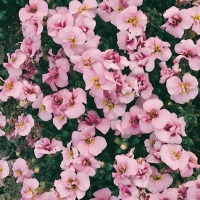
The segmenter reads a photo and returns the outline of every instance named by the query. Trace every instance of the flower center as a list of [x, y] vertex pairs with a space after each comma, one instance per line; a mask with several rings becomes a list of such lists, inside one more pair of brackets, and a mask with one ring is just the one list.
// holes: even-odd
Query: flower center
[[113, 108], [115, 107], [115, 105], [109, 98], [107, 101], [106, 99], [103, 103], [105, 107], [106, 106], [110, 111], [114, 109]]
[[23, 122], [19, 122], [18, 125], [19, 128], [23, 127], [24, 123]]
[[3, 169], [4, 168], [0, 167], [0, 175], [2, 173]]
[[94, 138], [93, 137], [89, 135], [85, 140], [84, 140], [87, 145], [89, 146], [89, 145], [94, 143]]
[[6, 88], [11, 90], [12, 88], [13, 90], [13, 86], [14, 88], [12, 81], [11, 83], [10, 81], [6, 83]]
[[179, 151], [174, 151], [173, 153], [176, 159], [176, 160], [180, 159], [181, 154], [180, 153]]
[[189, 83], [182, 83], [178, 85], [178, 87], [181, 91], [179, 92], [182, 94], [188, 93], [189, 91]]
[[200, 14], [197, 14], [192, 17], [194, 20], [198, 20], [200, 23]]
[[37, 11], [37, 7], [35, 6], [30, 6], [30, 8], [28, 10], [29, 13], [36, 13]]
[[140, 20], [136, 17], [131, 17], [133, 18], [129, 18], [127, 21], [127, 23], [129, 23], [133, 25], [134, 26], [138, 26], [138, 21]]
[[118, 174], [121, 175], [126, 172], [126, 167], [120, 167]]
[[90, 57], [88, 60], [83, 60], [83, 65], [86, 66], [92, 66], [92, 61]]
[[94, 85], [95, 88], [97, 89], [101, 88], [100, 87], [99, 79], [97, 77], [93, 77], [92, 80], [91, 80]]
[[154, 53], [162, 52], [160, 48], [160, 46], [156, 45], [154, 49]]
[[181, 17], [177, 15], [174, 15], [169, 21], [169, 25], [172, 25], [170, 26], [175, 27], [179, 25], [182, 21]]
[[157, 118], [158, 116], [157, 110], [156, 109], [152, 109], [152, 111], [151, 112], [147, 112], [147, 117], [146, 121], [149, 122], [154, 118]]
[[158, 174], [159, 175], [153, 174], [155, 175], [152, 175], [153, 180], [156, 181], [162, 180], [162, 176]]
[[122, 8], [124, 7], [120, 6], [116, 9], [120, 12], [124, 9]]
[[81, 9], [78, 9], [78, 13], [81, 14], [82, 14], [82, 12], [87, 10], [87, 6], [85, 6]]
[[70, 43], [70, 47], [76, 49], [77, 47], [76, 43], [76, 39], [74, 38], [69, 38], [68, 40], [71, 44]]

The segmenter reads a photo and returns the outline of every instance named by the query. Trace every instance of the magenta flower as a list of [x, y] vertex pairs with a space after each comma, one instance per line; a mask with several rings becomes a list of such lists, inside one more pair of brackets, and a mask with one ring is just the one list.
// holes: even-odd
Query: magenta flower
[[33, 117], [29, 114], [26, 116], [24, 116], [23, 112], [20, 117], [19, 115], [18, 117], [18, 121], [19, 122], [15, 123], [15, 135], [25, 136], [29, 134], [34, 125], [34, 121]]
[[169, 95], [170, 93], [170, 98], [176, 102], [177, 103], [183, 104], [189, 102], [190, 99], [194, 99], [197, 96], [198, 92], [198, 82], [195, 76], [192, 76], [192, 75], [188, 73], [183, 76], [182, 81], [176, 76], [171, 77], [167, 80], [166, 85]]
[[165, 29], [165, 31], [177, 38], [181, 38], [182, 37], [184, 33], [184, 29], [188, 29], [191, 27], [192, 23], [190, 19], [190, 17], [188, 11], [185, 9], [180, 10], [174, 6], [173, 6], [166, 10], [166, 11], [163, 15], [167, 20], [167, 22], [160, 27], [163, 29]]
[[44, 18], [42, 17], [47, 16], [48, 12], [48, 6], [47, 2], [46, 2], [43, 0], [29, 0], [29, 5], [27, 5], [26, 3], [25, 8], [21, 8], [19, 12], [19, 17], [22, 22], [24, 22], [29, 19], [32, 18]]
[[77, 132], [79, 131], [74, 131], [72, 134], [72, 143], [74, 147], [78, 149], [81, 154], [85, 156], [96, 156], [98, 155], [106, 148], [107, 144], [106, 140], [102, 137], [98, 136], [95, 137], [95, 128], [93, 127], [89, 127], [86, 129], [81, 130], [83, 131]]
[[63, 149], [63, 145], [61, 141], [57, 140], [54, 137], [50, 143], [50, 140], [47, 138], [41, 138], [35, 143], [35, 147], [34, 152], [36, 158], [40, 158], [45, 154], [54, 154]]
[[59, 193], [61, 198], [66, 198], [75, 200], [76, 198], [81, 199], [85, 196], [86, 191], [88, 190], [90, 186], [90, 182], [89, 177], [86, 173], [82, 172], [78, 172], [77, 174], [73, 171], [69, 169], [68, 169], [61, 173], [61, 179], [59, 180], [55, 180], [54, 185]]

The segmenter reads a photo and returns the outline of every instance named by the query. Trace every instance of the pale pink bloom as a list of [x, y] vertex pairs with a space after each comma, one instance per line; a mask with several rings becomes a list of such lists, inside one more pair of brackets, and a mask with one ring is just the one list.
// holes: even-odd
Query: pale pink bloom
[[112, 194], [109, 188], [102, 188], [104, 189], [100, 189], [93, 193], [93, 194], [95, 198], [89, 199], [92, 200], [118, 200], [120, 199], [115, 196], [111, 196]]
[[34, 102], [41, 92], [40, 86], [34, 83], [33, 85], [32, 83], [27, 81], [28, 80], [22, 80], [23, 86], [22, 90], [21, 91], [20, 96], [18, 97], [20, 100], [24, 100], [26, 99], [31, 102]]
[[160, 27], [163, 29], [165, 29], [165, 31], [177, 38], [181, 38], [182, 37], [184, 33], [184, 29], [188, 29], [191, 27], [192, 23], [190, 19], [190, 17], [188, 11], [185, 9], [180, 10], [174, 6], [173, 6], [168, 9], [167, 9], [163, 15], [166, 20], [167, 18], [167, 22]]
[[119, 192], [119, 199], [128, 200], [139, 200], [137, 199], [141, 198], [141, 194], [140, 194], [138, 189], [137, 188], [134, 184], [135, 183], [131, 183], [131, 184], [127, 186], [128, 185], [120, 185], [119, 188], [120, 189]]
[[69, 13], [72, 14], [76, 14], [83, 15], [88, 17], [93, 18], [96, 16], [96, 9], [98, 5], [99, 4], [95, 1], [97, 0], [84, 0], [83, 3], [82, 3], [77, 0], [72, 0], [74, 1], [70, 1], [69, 6]]
[[36, 36], [38, 35], [34, 35], [34, 36], [27, 38], [24, 39], [21, 44], [20, 48], [23, 53], [29, 56], [31, 57], [29, 58], [33, 58], [33, 57], [36, 53], [36, 51], [40, 49], [41, 45], [41, 37], [40, 35]]
[[19, 12], [19, 17], [22, 22], [24, 22], [29, 19], [32, 18], [41, 18], [45, 16], [47, 16], [48, 12], [48, 6], [47, 2], [46, 2], [43, 0], [29, 0], [29, 5], [27, 4], [26, 3], [25, 8], [21, 8]]
[[150, 196], [149, 200], [166, 200], [164, 199], [169, 200], [177, 200], [178, 198], [178, 189], [176, 188], [168, 188], [170, 189], [166, 189], [162, 192], [164, 193], [159, 194], [159, 193], [154, 194], [150, 194]]
[[47, 138], [42, 138], [42, 137], [35, 143], [35, 147], [34, 152], [36, 158], [40, 158], [45, 154], [54, 154], [63, 149], [63, 145], [61, 141], [57, 140], [54, 137], [50, 143], [50, 140]]
[[167, 143], [171, 143], [180, 144], [182, 141], [182, 137], [180, 136], [186, 136], [185, 130], [186, 122], [184, 121], [184, 117], [177, 118], [177, 115], [174, 113], [172, 113], [168, 120], [167, 124], [161, 129], [154, 129], [154, 133], [160, 141], [167, 142]]
[[199, 52], [200, 48], [199, 46], [194, 44], [193, 40], [189, 39], [185, 40], [181, 40], [181, 42], [175, 45], [175, 52], [182, 55], [177, 56], [176, 59], [176, 60], [180, 61], [181, 58], [186, 58], [184, 59], [188, 60], [190, 68], [193, 70], [198, 71], [200, 70], [200, 56]]
[[187, 165], [189, 160], [189, 156], [186, 151], [182, 150], [182, 146], [180, 145], [172, 144], [164, 144], [166, 145], [162, 145], [160, 153], [161, 159], [161, 160], [173, 170], [178, 170], [176, 169], [183, 170]]
[[135, 89], [135, 91], [137, 96], [141, 96], [142, 98], [147, 99], [152, 95], [153, 87], [149, 80], [149, 76], [148, 73], [143, 73], [145, 74], [140, 74], [133, 76], [136, 78], [137, 82], [134, 89]]
[[111, 129], [115, 131], [115, 134], [116, 136], [121, 135], [122, 138], [126, 138], [127, 136], [124, 132], [121, 127], [121, 120], [117, 119], [118, 120], [112, 120], [111, 123]]
[[116, 172], [112, 173], [112, 177], [114, 178], [114, 184], [118, 186], [121, 184], [126, 185], [130, 185], [131, 182], [129, 178], [131, 177], [129, 176], [135, 176], [137, 174], [138, 170], [138, 164], [136, 160], [125, 155], [117, 155], [116, 157], [115, 155], [116, 164], [113, 165], [114, 169], [115, 167]]
[[[56, 60], [61, 58], [65, 58], [66, 56], [64, 52], [63, 48], [60, 48], [57, 53], [57, 54], [54, 55], [52, 51], [54, 50], [50, 49], [49, 50], [48, 52], [49, 56], [48, 55], [49, 66], [51, 68], [56, 67], [56, 63], [55, 62]], [[63, 62], [66, 64], [66, 61]], [[68, 61], [67, 58], [66, 60]], [[67, 66], [68, 68], [68, 63]]]
[[193, 200], [199, 200], [200, 198], [200, 189], [196, 187], [189, 187], [187, 191], [187, 198]]
[[154, 133], [153, 131], [152, 135], [151, 133], [148, 140], [147, 138], [144, 142], [146, 149], [148, 153], [153, 153], [155, 150], [155, 145], [156, 143], [160, 143], [161, 144], [160, 140], [158, 139]]
[[72, 92], [65, 92], [65, 100], [66, 104], [65, 105], [66, 107], [65, 114], [68, 118], [72, 119], [77, 118], [85, 112], [85, 105], [84, 107], [83, 103], [87, 104], [86, 93], [82, 88], [77, 88], [75, 89], [73, 88]]
[[6, 118], [3, 114], [2, 116], [2, 112], [0, 112], [0, 136], [4, 136], [5, 135], [5, 131], [1, 130], [6, 126]]
[[6, 178], [9, 174], [9, 166], [7, 161], [3, 158], [0, 160], [0, 185], [3, 186], [4, 186], [3, 180], [2, 179]]
[[164, 128], [167, 123], [170, 116], [170, 115], [169, 111], [165, 109], [161, 109], [162, 105], [163, 107], [163, 102], [160, 100], [156, 98], [152, 99], [150, 99], [146, 100], [143, 104], [143, 108], [146, 113], [142, 115], [140, 115], [140, 119], [139, 123], [141, 131], [145, 133], [149, 133], [153, 131], [155, 128], [160, 129]]
[[200, 165], [198, 165], [198, 159], [195, 154], [189, 151], [187, 153], [189, 156], [189, 160], [187, 165], [183, 170], [182, 169], [180, 173], [182, 177], [191, 177], [193, 173], [194, 168], [195, 169], [199, 169], [200, 167]]
[[110, 21], [110, 14], [112, 11], [110, 4], [110, 1], [108, 0], [104, 0], [100, 3], [99, 3], [97, 11], [98, 15], [100, 16], [103, 21], [108, 22]]
[[120, 56], [118, 52], [114, 52], [114, 50], [113, 49], [109, 49], [104, 52], [103, 51], [101, 55], [104, 61], [103, 62], [104, 67], [109, 70], [111, 69], [112, 70], [123, 70], [125, 66], [129, 66], [129, 61], [125, 58], [127, 57], [121, 56]]
[[107, 119], [111, 120], [115, 120], [116, 119], [120, 116], [121, 116], [125, 113], [126, 105], [127, 104], [120, 103], [118, 98], [116, 97], [116, 93], [113, 92], [109, 94], [107, 91], [105, 93], [104, 91], [104, 96], [103, 98], [95, 97], [94, 100], [97, 108], [99, 109], [103, 109], [104, 115]]
[[60, 39], [62, 47], [63, 47], [66, 54], [69, 57], [73, 55], [79, 55], [84, 52], [85, 48], [84, 43], [85, 45], [86, 36], [84, 32], [79, 28], [75, 26], [76, 27], [70, 27], [68, 26], [64, 28], [58, 33], [58, 36]]
[[13, 175], [16, 179], [17, 177], [16, 183], [23, 182], [25, 178], [31, 178], [34, 173], [34, 171], [29, 169], [27, 163], [24, 159], [20, 158], [18, 158], [18, 160], [17, 158], [13, 164], [12, 171], [13, 169]]
[[138, 165], [138, 169], [137, 174], [133, 176], [133, 180], [135, 184], [137, 187], [146, 188], [148, 186], [149, 182], [149, 178], [152, 173], [152, 171], [150, 167], [149, 163], [145, 162], [146, 161], [142, 158], [138, 158], [137, 161]]
[[55, 127], [59, 130], [67, 123], [67, 119], [68, 119], [66, 115], [63, 111], [58, 111], [54, 113], [53, 123]]
[[135, 105], [130, 108], [129, 112], [124, 112], [126, 113], [122, 116], [121, 127], [122, 128], [124, 132], [127, 137], [128, 138], [129, 138], [133, 135], [137, 135], [137, 134], [141, 133], [141, 131], [139, 123], [140, 120], [139, 115], [145, 112], [143, 111], [145, 110], [143, 110], [137, 106]]
[[177, 103], [183, 104], [189, 102], [190, 99], [194, 99], [197, 96], [198, 92], [198, 82], [195, 76], [190, 75], [192, 74], [187, 73], [183, 76], [182, 81], [177, 76], [173, 76], [168, 79], [166, 83], [166, 86], [171, 99], [175, 101]]
[[20, 76], [22, 74], [21, 65], [25, 62], [26, 58], [26, 55], [20, 50], [18, 49], [14, 51], [16, 52], [11, 54], [11, 56], [8, 52], [7, 55], [8, 59], [8, 63], [3, 63], [3, 65], [7, 70], [10, 75], [16, 76]]
[[125, 51], [127, 50], [128, 51], [132, 51], [136, 49], [137, 47], [137, 40], [135, 36], [127, 31], [121, 31], [117, 33], [117, 42], [119, 49], [121, 49]]
[[147, 162], [152, 163], [157, 163], [157, 164], [161, 162], [160, 153], [161, 148], [163, 143], [159, 142], [161, 141], [156, 141], [154, 145], [153, 143], [153, 152], [152, 152], [145, 158]]
[[166, 79], [168, 79], [173, 76], [176, 75], [178, 76], [180, 74], [181, 70], [181, 68], [179, 68], [179, 64], [177, 63], [175, 63], [172, 67], [172, 69], [167, 67], [166, 63], [164, 62], [160, 62], [159, 65], [161, 68], [160, 74], [161, 78], [160, 76], [160, 80], [159, 82], [163, 84], [164, 83], [168, 80]]
[[87, 128], [91, 126], [93, 126], [97, 129], [104, 134], [105, 134], [109, 131], [111, 124], [110, 126], [110, 121], [108, 119], [104, 118], [100, 118], [98, 115], [96, 111], [90, 110], [85, 115], [85, 121], [81, 121], [78, 126], [78, 130], [82, 130]]
[[24, 22], [22, 22], [22, 32], [24, 37], [26, 38], [31, 37], [35, 35], [40, 35], [42, 33], [43, 29], [43, 22], [42, 18], [37, 18], [39, 19], [31, 19]]
[[149, 183], [147, 187], [148, 190], [153, 193], [161, 192], [165, 189], [169, 187], [173, 181], [173, 179], [171, 175], [167, 173], [159, 173], [157, 169], [155, 167], [151, 166], [152, 174], [151, 174], [149, 179]]
[[101, 51], [99, 49], [95, 48], [90, 48], [83, 52], [84, 53], [80, 56], [78, 55], [74, 56], [76, 55], [70, 57], [70, 61], [75, 64], [73, 68], [74, 70], [78, 72], [83, 73], [83, 72], [85, 69], [89, 69], [91, 70], [93, 68], [94, 64], [98, 63], [102, 61], [102, 58], [100, 57]]
[[33, 117], [29, 114], [26, 116], [25, 117], [23, 112], [19, 117], [18, 115], [18, 121], [19, 122], [15, 123], [15, 133], [16, 135], [25, 136], [29, 134], [34, 125], [34, 121]]
[[82, 156], [81, 154], [80, 156], [74, 159], [73, 162], [73, 167], [75, 168], [76, 172], [83, 172], [87, 174], [92, 177], [96, 174], [96, 169], [100, 168], [100, 164], [102, 163], [94, 158], [90, 157]]
[[181, 200], [187, 200], [187, 188], [185, 186], [181, 185], [179, 185], [178, 190], [178, 198]]
[[96, 136], [95, 138], [95, 128], [93, 127], [89, 127], [86, 129], [81, 130], [83, 131], [77, 132], [79, 131], [74, 131], [72, 134], [72, 143], [74, 147], [78, 149], [81, 154], [85, 156], [96, 156], [98, 155], [106, 148], [107, 144], [106, 140], [102, 137], [100, 136]]
[[4, 85], [2, 86], [0, 86], [0, 91], [1, 89], [0, 96], [0, 100], [5, 102], [5, 101], [9, 100], [7, 99], [11, 97], [16, 98], [18, 98], [22, 89], [23, 85], [19, 80], [18, 82], [19, 77], [15, 76], [9, 76], [8, 79], [7, 78], [4, 82]]
[[192, 187], [197, 187], [198, 188], [200, 184], [200, 175], [198, 175], [197, 179], [192, 181], [189, 181], [183, 184], [183, 187], [189, 187], [187, 188]]
[[78, 157], [79, 155], [78, 150], [74, 147], [72, 146], [72, 142], [70, 141], [67, 145], [67, 147], [65, 148], [63, 148], [62, 153], [63, 160], [61, 164], [61, 168], [64, 164], [64, 166], [70, 166], [70, 164], [72, 164], [74, 159]]
[[65, 171], [60, 174], [61, 175], [61, 179], [59, 180], [55, 180], [54, 185], [59, 193], [61, 198], [69, 197], [66, 199], [71, 199], [75, 200], [76, 198], [81, 199], [85, 196], [86, 191], [88, 190], [90, 186], [90, 182], [89, 177], [86, 173], [82, 172], [78, 172], [77, 174], [73, 171], [69, 169], [66, 169]]
[[36, 189], [39, 187], [39, 183], [37, 179], [33, 178], [25, 178], [23, 182], [23, 186], [21, 190], [22, 199], [23, 198], [30, 199], [34, 198], [34, 195], [35, 197], [37, 193]]
[[138, 8], [137, 7], [133, 5], [131, 5], [116, 16], [116, 24], [117, 28], [121, 31], [124, 31], [129, 30], [129, 32], [135, 36], [139, 36], [143, 34], [146, 28], [147, 22], [147, 18], [145, 14], [141, 11], [136, 9]]
[[74, 20], [72, 15], [68, 13], [63, 14], [57, 13], [52, 16], [48, 18], [47, 23], [47, 27], [48, 35], [51, 36], [56, 43], [60, 43], [60, 41], [58, 37], [57, 37], [59, 32], [64, 28], [67, 26], [72, 27], [74, 24]]
[[193, 7], [189, 9], [190, 13], [190, 15], [192, 22], [192, 30], [195, 31], [199, 36], [200, 32], [200, 7], [199, 5], [197, 6], [193, 6]]
[[[49, 85], [53, 91], [57, 91], [57, 87], [56, 86], [60, 87], [64, 87], [68, 85], [68, 77], [66, 73], [67, 72], [69, 71], [69, 66], [68, 68], [69, 63], [67, 59], [63, 58], [59, 59], [58, 59], [54, 62], [56, 63], [56, 67], [50, 68], [48, 68], [48, 73], [42, 75], [43, 84], [44, 82], [48, 84], [50, 84]], [[65, 63], [66, 68], [67, 67], [64, 71], [62, 67], [59, 67], [60, 62]], [[64, 62], [65, 61], [67, 62]]]
[[146, 70], [147, 71], [149, 72], [153, 70], [154, 66], [154, 61], [152, 57], [150, 60], [150, 57], [152, 53], [150, 49], [145, 47], [141, 48], [139, 48], [138, 51], [130, 54], [130, 59], [131, 59], [129, 68], [133, 71], [131, 72], [136, 75], [143, 74], [144, 72], [144, 66]]
[[105, 75], [104, 77], [105, 71], [106, 71], [101, 63], [97, 63], [93, 66], [92, 70], [86, 69], [84, 70], [83, 75], [83, 79], [85, 83], [85, 90], [90, 90], [89, 92], [90, 96], [95, 97], [103, 98], [103, 91], [106, 90], [111, 90], [113, 87], [113, 83], [110, 81], [105, 79]]
[[[52, 116], [51, 112], [48, 112], [46, 109], [47, 105], [48, 105], [52, 102], [46, 102], [46, 104], [43, 97], [43, 93], [41, 93], [34, 102], [33, 101], [32, 107], [36, 109], [39, 108], [39, 112], [38, 114], [39, 118], [43, 120], [43, 121], [47, 121], [51, 120]], [[52, 111], [53, 113], [53, 110]]]
[[156, 36], [157, 37], [151, 37], [146, 40], [144, 46], [148, 48], [151, 52], [149, 59], [150, 64], [149, 62], [148, 68], [146, 65], [146, 70], [149, 72], [153, 70], [155, 66], [155, 60], [158, 59], [162, 61], [165, 61], [169, 60], [172, 54], [171, 50], [169, 49], [170, 45], [168, 42], [165, 42], [160, 39]]

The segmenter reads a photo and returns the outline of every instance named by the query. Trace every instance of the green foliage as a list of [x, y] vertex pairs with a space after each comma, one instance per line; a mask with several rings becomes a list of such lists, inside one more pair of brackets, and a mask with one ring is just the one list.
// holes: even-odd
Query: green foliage
[[22, 7], [24, 7], [26, 3], [24, 0], [16, 0], [16, 3], [20, 5]]

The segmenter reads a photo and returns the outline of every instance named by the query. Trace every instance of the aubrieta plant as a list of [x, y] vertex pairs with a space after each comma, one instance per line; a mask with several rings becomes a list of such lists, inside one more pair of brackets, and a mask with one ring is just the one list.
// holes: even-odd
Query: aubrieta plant
[[[0, 97], [2, 108], [0, 114], [0, 136], [5, 137], [17, 146], [16, 159], [9, 164], [10, 157], [2, 158], [0, 162], [0, 184], [4, 187], [4, 179], [8, 176], [15, 176], [17, 184], [22, 183], [21, 200], [73, 200], [77, 199], [94, 200], [200, 200], [200, 175], [198, 160], [199, 153], [198, 148], [199, 135], [200, 98], [198, 94], [200, 78], [198, 74], [200, 67], [200, 1], [184, 0], [151, 0], [105, 0], [101, 1], [91, 0], [77, 1], [29, 0], [26, 5], [19, 10], [23, 40], [18, 45], [14, 52], [7, 54], [7, 61], [3, 63], [6, 73], [1, 78]], [[9, 113], [5, 105], [15, 105], [16, 109]]]

